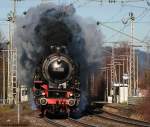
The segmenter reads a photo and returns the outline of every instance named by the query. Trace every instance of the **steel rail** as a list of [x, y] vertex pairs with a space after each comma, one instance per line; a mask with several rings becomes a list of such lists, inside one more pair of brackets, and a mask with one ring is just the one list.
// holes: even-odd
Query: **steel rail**
[[103, 118], [109, 120], [114, 121], [120, 123], [133, 125], [145, 127], [150, 127], [150, 123], [148, 122], [137, 120], [129, 118], [124, 116], [118, 115], [108, 112], [104, 110], [101, 110], [105, 113], [109, 115], [108, 116], [104, 114], [94, 114], [94, 116]]
[[54, 125], [58, 127], [68, 127], [66, 126], [61, 124], [54, 120], [46, 118], [43, 119], [50, 124]]
[[129, 121], [134, 122], [140, 124], [142, 125], [140, 126], [145, 125], [147, 127], [147, 126], [150, 127], [150, 122], [143, 121], [129, 118], [125, 116], [119, 115], [112, 113], [111, 113], [107, 111], [103, 110], [103, 112], [104, 112], [115, 117], [122, 118], [120, 119], [131, 120]]
[[129, 108], [125, 107], [126, 108], [114, 106], [109, 105], [105, 105], [104, 107], [109, 108], [121, 110], [129, 110]]
[[70, 121], [81, 125], [87, 127], [98, 127], [95, 125], [88, 124], [77, 120], [76, 119], [68, 118]]
[[[54, 125], [58, 127], [68, 127], [68, 125], [64, 125], [64, 124], [59, 122], [52, 119], [44, 118], [44, 120], [50, 124]], [[96, 125], [92, 125], [82, 122], [79, 121], [71, 118], [68, 118], [69, 121], [82, 126], [87, 127], [98, 127]]]

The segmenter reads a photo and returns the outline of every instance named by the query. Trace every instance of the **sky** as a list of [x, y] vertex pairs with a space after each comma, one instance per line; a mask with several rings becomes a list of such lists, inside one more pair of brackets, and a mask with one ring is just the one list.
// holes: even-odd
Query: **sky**
[[[107, 25], [104, 27], [103, 25], [99, 25], [98, 28], [103, 34], [103, 41], [106, 42], [125, 41], [130, 39], [129, 37], [125, 35], [110, 29], [109, 27], [120, 31], [123, 33], [130, 35], [131, 33], [131, 27], [129, 13], [132, 11], [135, 17], [134, 30], [134, 37], [136, 37], [139, 41], [137, 42], [141, 45], [144, 42], [148, 42], [150, 39], [150, 0], [116, 0], [116, 3], [111, 3], [107, 2], [110, 0], [47, 0], [48, 2], [52, 2], [58, 4], [64, 4], [68, 5], [73, 3], [76, 9], [76, 14], [81, 16], [87, 20], [92, 19], [94, 24], [98, 21], [102, 22], [102, 24]], [[8, 13], [12, 10], [13, 6], [13, 0], [0, 0], [0, 29], [7, 39], [8, 31], [8, 22], [4, 21], [7, 19]], [[17, 2], [16, 8], [17, 12], [17, 15], [23, 15], [23, 12], [28, 10], [29, 8], [34, 7], [35, 7], [40, 4], [42, 0], [24, 0], [20, 2]]]

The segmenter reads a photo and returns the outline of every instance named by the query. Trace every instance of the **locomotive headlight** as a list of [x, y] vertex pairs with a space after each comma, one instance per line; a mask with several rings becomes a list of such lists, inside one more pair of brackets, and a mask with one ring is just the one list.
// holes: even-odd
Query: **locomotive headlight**
[[72, 97], [73, 95], [73, 93], [70, 93], [69, 96]]
[[42, 95], [45, 96], [45, 93], [43, 91]]
[[75, 104], [75, 100], [73, 99], [69, 99], [68, 102], [69, 107], [70, 106], [74, 106]]
[[42, 105], [46, 105], [47, 103], [47, 102], [46, 98], [40, 98], [40, 104]]

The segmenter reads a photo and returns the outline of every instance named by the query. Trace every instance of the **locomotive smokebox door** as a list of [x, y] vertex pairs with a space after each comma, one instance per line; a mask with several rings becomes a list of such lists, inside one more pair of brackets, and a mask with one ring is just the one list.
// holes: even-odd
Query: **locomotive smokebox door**
[[70, 78], [71, 78], [71, 76], [73, 72], [74, 68], [73, 67], [72, 60], [70, 60], [67, 56], [63, 55], [59, 56], [61, 55], [56, 54], [52, 56], [51, 55], [44, 61], [42, 69], [43, 74], [45, 79], [52, 82], [52, 83], [56, 83], [59, 84], [63, 83]]

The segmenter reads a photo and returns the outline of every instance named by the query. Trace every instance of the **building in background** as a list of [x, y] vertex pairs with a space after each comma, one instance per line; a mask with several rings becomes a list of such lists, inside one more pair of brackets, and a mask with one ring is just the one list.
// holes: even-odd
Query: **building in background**
[[28, 100], [28, 90], [27, 86], [23, 85], [21, 85], [20, 88], [20, 101], [23, 102], [27, 102]]

